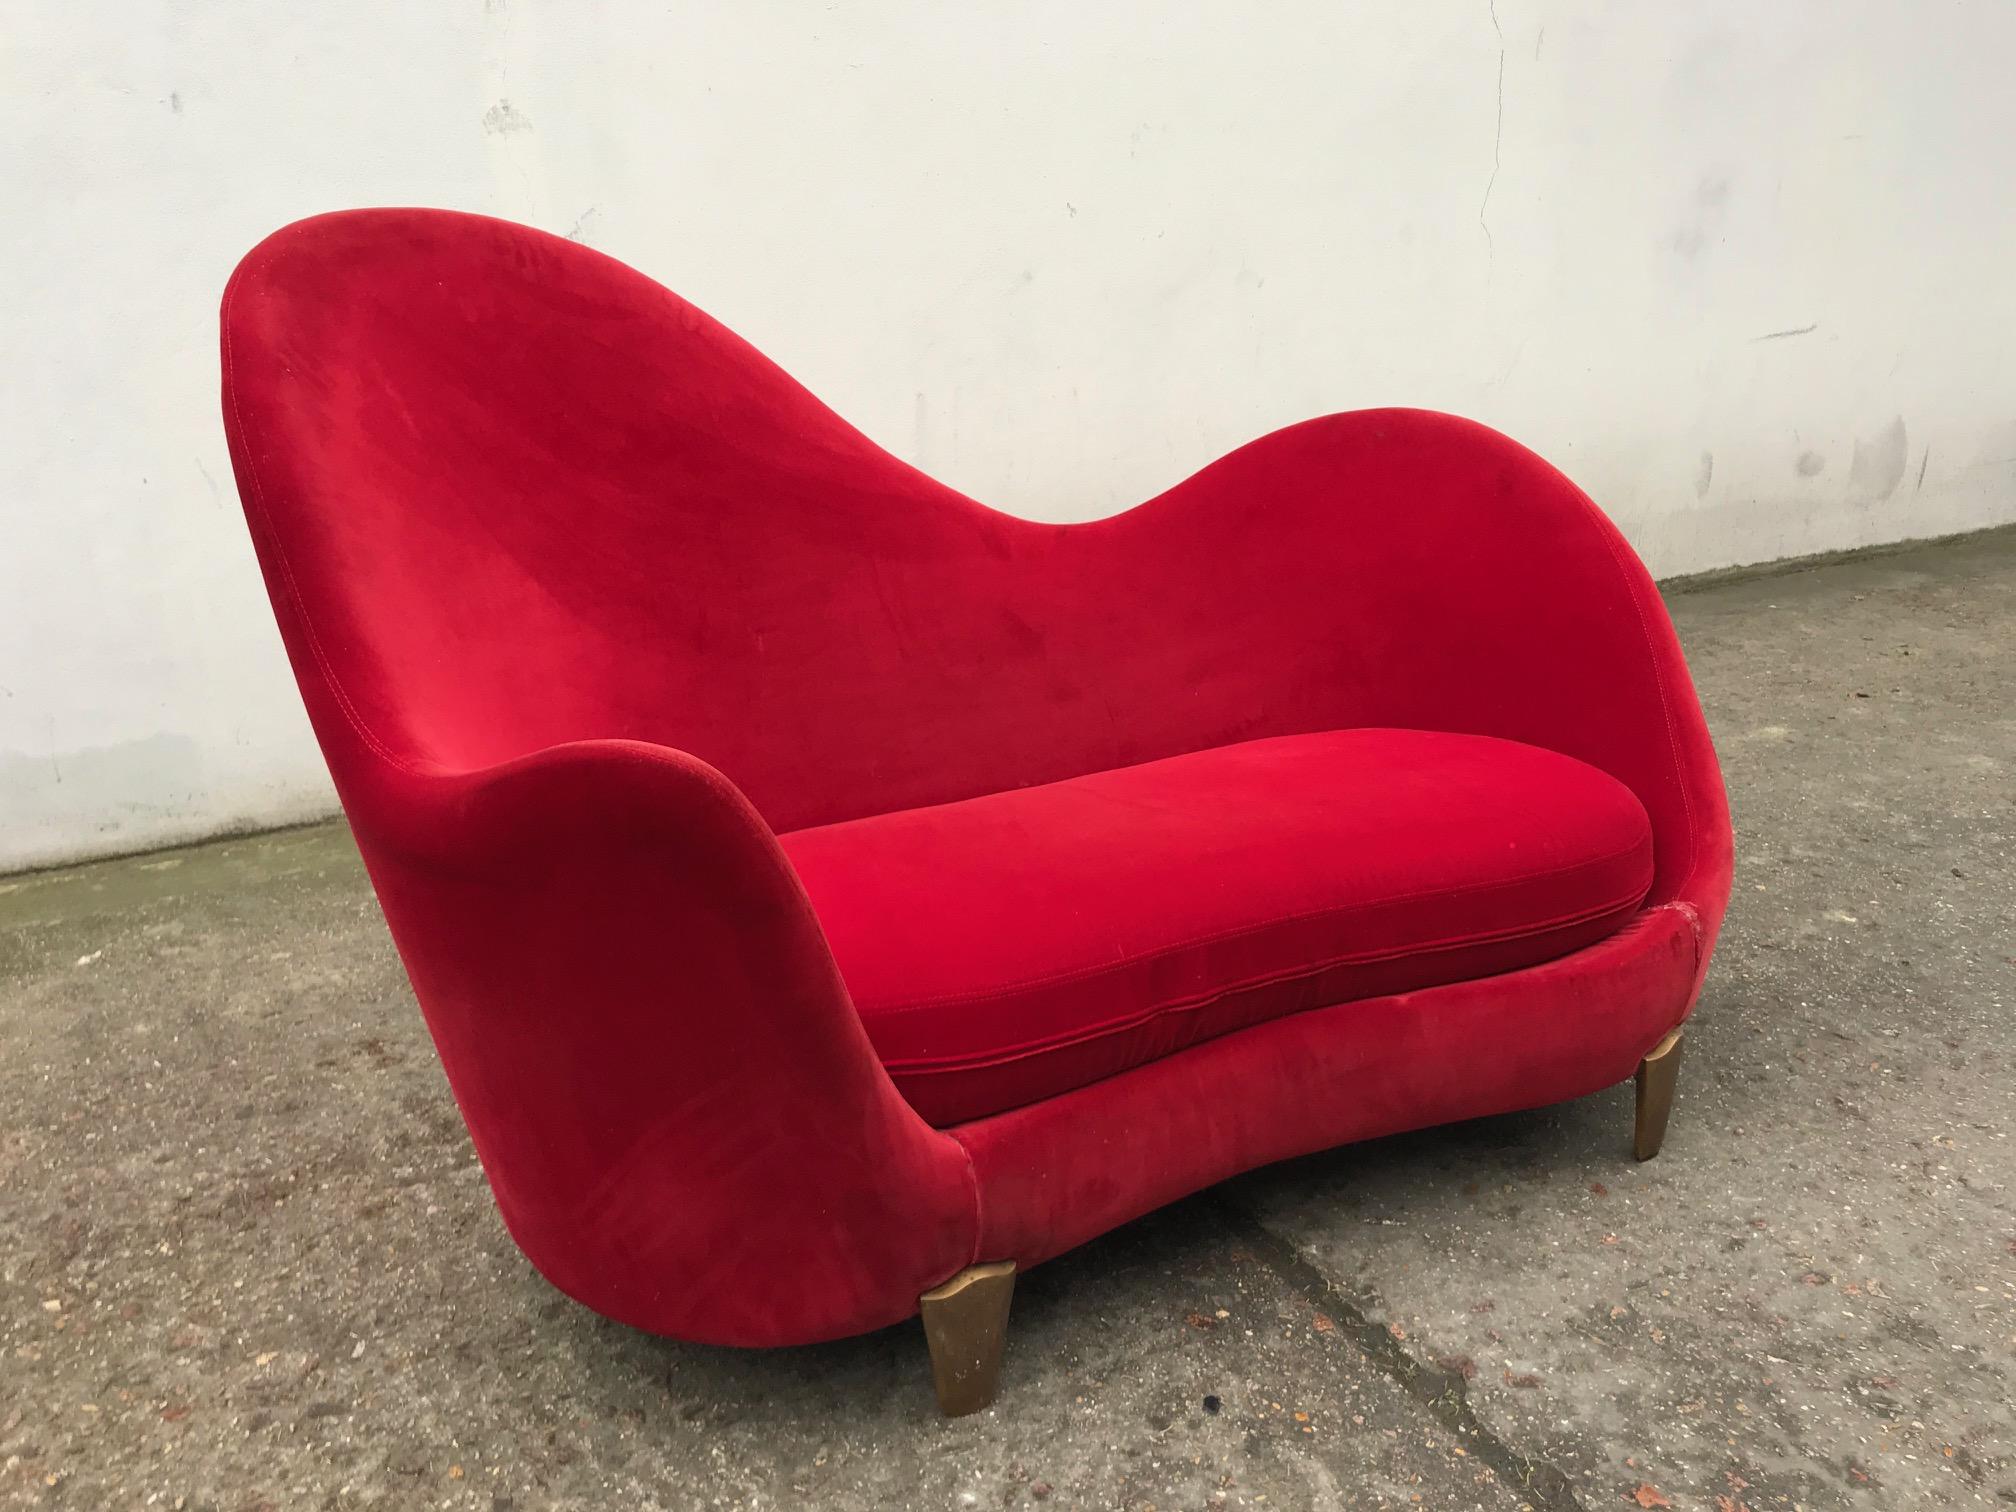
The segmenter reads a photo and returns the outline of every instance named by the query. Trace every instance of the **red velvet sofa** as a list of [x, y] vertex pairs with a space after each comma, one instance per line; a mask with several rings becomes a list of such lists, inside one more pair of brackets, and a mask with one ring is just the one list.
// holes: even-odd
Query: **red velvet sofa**
[[1080, 525], [1035, 524], [979, 505], [880, 450], [748, 345], [661, 286], [591, 249], [505, 222], [432, 210], [322, 215], [273, 234], [240, 264], [222, 304], [223, 400], [235, 472], [283, 638], [355, 834], [506, 1224], [557, 1287], [613, 1319], [685, 1339], [751, 1347], [816, 1342], [923, 1316], [948, 1411], [989, 1396], [1013, 1274], [1182, 1195], [1256, 1165], [1371, 1136], [1569, 1099], [1639, 1074], [1639, 1155], [1657, 1149], [1677, 1055], [1731, 886], [1731, 831], [1716, 758], [1661, 598], [1620, 534], [1559, 471], [1483, 426], [1420, 410], [1335, 414], [1262, 437], [1128, 513]]

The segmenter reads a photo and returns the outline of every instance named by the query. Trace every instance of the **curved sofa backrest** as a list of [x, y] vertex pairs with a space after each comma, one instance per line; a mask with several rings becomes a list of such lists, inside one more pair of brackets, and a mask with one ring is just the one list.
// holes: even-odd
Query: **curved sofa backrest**
[[[960, 589], [972, 563], [1010, 555], [1009, 520], [979, 508], [880, 451], [744, 342], [663, 288], [591, 249], [504, 222], [446, 212], [387, 210], [326, 215], [282, 229], [243, 260], [223, 309], [226, 417], [253, 529], [319, 733], [340, 770], [354, 746], [396, 762], [469, 768], [574, 739], [623, 736], [685, 747], [732, 772], [784, 820], [852, 806], [818, 776], [836, 747], [945, 714], [930, 705], [934, 671], [950, 700], [986, 698], [998, 665], [956, 662], [983, 612]], [[928, 597], [936, 624], [916, 617]]]
[[743, 341], [649, 279], [587, 248], [509, 223], [439, 211], [377, 209], [324, 216], [276, 232], [241, 263], [223, 308], [226, 415], [238, 478], [291, 658], [353, 819], [369, 764], [467, 771], [568, 741], [626, 737], [681, 748], [727, 773], [777, 831], [1019, 786], [1258, 736], [1367, 724], [1452, 729], [1524, 740], [1586, 759], [1630, 784], [1653, 814], [1664, 897], [1728, 842], [1718, 776], [1677, 643], [1643, 567], [1577, 488], [1534, 455], [1479, 425], [1421, 411], [1370, 411], [1307, 422], [1249, 444], [1137, 509], [1087, 525], [1041, 525], [987, 510], [881, 451]]

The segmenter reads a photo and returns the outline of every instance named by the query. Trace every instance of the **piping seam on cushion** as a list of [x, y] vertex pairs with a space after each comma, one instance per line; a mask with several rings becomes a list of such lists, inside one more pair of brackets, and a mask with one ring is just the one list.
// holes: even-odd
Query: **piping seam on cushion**
[[[1012, 992], [1028, 991], [1106, 975], [1118, 968], [1137, 965], [1266, 931], [1280, 926], [1437, 897], [1458, 896], [1511, 888], [1581, 870], [1601, 867], [1652, 847], [1648, 836], [1616, 852], [1517, 877], [1393, 895], [1364, 902], [1326, 906], [1192, 938], [1112, 960], [989, 988], [908, 1000], [875, 1010], [878, 1017], [898, 1016], [912, 1011], [984, 1001]], [[1641, 903], [1650, 883], [1621, 900], [1584, 913], [1595, 914]], [[1516, 938], [1520, 932], [1538, 932], [1562, 922], [1577, 922], [1582, 915], [1517, 927], [1507, 938]], [[1401, 948], [1399, 955], [1442, 948], [1439, 943]], [[1474, 936], [1478, 941], [1493, 939], [1495, 935]]]
[[1198, 1011], [1240, 994], [1311, 977], [1342, 967], [1455, 951], [1478, 945], [1505, 943], [1596, 920], [1634, 906], [1638, 899], [1633, 899], [1516, 930], [1487, 935], [1477, 935], [1385, 952], [1342, 956], [1295, 970], [1259, 977], [1213, 990], [1205, 995], [1159, 1004], [1094, 1028], [1032, 1044], [987, 1058], [884, 1059], [883, 1066], [892, 1074], [911, 1076], [947, 1075], [1011, 1063], [1121, 1034], [1168, 1015]]

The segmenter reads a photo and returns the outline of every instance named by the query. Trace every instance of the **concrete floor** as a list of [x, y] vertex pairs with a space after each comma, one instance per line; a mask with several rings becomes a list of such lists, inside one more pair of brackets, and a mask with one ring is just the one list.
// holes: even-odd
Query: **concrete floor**
[[100, 1508], [1334, 1508], [1949, 1508], [2016, 1504], [2016, 876], [2016, 532], [1690, 591], [1673, 601], [1726, 763], [1740, 833], [1737, 898], [1690, 1044], [1667, 1153], [1643, 1168], [1628, 1159], [1629, 1088], [1561, 1107], [1355, 1147], [1257, 1174], [1181, 1204], [1024, 1278], [999, 1405], [949, 1424], [935, 1415], [915, 1327], [825, 1347], [753, 1355], [678, 1345], [605, 1323], [547, 1289], [504, 1236], [345, 831], [335, 825], [0, 881], [0, 1505]]

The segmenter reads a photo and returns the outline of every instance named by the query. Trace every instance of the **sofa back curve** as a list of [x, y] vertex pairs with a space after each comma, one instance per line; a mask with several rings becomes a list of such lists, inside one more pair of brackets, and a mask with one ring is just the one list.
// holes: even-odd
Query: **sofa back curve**
[[369, 760], [467, 769], [587, 737], [638, 738], [684, 749], [726, 772], [778, 831], [1029, 784], [1259, 736], [1363, 724], [1467, 729], [1549, 744], [1614, 771], [1654, 809], [1672, 893], [1677, 840], [1703, 825], [1687, 790], [1713, 778], [1713, 758], [1674, 641], [1637, 562], [1567, 480], [1495, 432], [1423, 411], [1374, 411], [1311, 422], [1256, 441], [1132, 512], [1080, 525], [1039, 524], [990, 511], [877, 448], [746, 343], [659, 285], [592, 249], [506, 222], [435, 210], [369, 210], [326, 215], [282, 229], [246, 257], [227, 292], [223, 321], [227, 424], [253, 530], [304, 693], [335, 772]]

